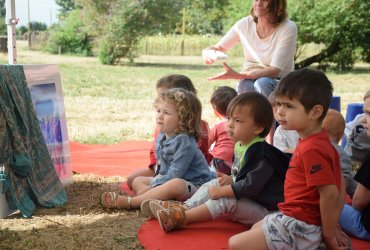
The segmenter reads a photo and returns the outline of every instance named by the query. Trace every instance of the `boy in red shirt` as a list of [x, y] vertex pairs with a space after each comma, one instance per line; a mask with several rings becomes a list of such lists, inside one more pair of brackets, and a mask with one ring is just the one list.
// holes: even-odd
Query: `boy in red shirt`
[[342, 178], [340, 168], [340, 160], [336, 150], [331, 144], [327, 132], [320, 127], [327, 112], [332, 98], [332, 85], [323, 72], [305, 68], [290, 73], [280, 81], [276, 89], [277, 101], [276, 117], [280, 125], [285, 129], [297, 131], [300, 137], [299, 142], [292, 156], [286, 176], [284, 187], [284, 202], [278, 204], [279, 212], [267, 216], [262, 220], [254, 225], [251, 230], [232, 237], [229, 241], [230, 249], [240, 249], [246, 246], [250, 249], [316, 249], [323, 240], [328, 249], [339, 249], [339, 244], [336, 236], [338, 220], [343, 204], [344, 189], [342, 185]]

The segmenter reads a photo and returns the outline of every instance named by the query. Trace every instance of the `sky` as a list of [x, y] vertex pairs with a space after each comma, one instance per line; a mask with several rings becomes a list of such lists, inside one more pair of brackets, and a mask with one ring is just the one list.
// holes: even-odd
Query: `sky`
[[16, 17], [20, 19], [16, 27], [24, 26], [28, 26], [28, 1], [30, 8], [30, 21], [36, 21], [44, 23], [48, 26], [52, 23], [57, 23], [57, 18], [59, 6], [55, 4], [55, 0], [15, 0], [16, 12]]

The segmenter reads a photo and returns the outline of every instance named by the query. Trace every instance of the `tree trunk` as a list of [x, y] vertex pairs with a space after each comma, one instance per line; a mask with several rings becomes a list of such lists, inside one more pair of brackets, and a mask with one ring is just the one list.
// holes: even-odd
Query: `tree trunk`
[[308, 66], [316, 62], [320, 63], [323, 60], [333, 55], [339, 51], [341, 50], [340, 47], [339, 42], [337, 41], [335, 42], [333, 42], [327, 49], [323, 50], [318, 54], [305, 59], [295, 64], [295, 69], [300, 69]]

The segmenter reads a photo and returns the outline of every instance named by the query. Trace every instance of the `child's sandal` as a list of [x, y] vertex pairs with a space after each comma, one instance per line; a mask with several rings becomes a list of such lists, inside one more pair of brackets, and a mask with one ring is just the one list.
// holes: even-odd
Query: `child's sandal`
[[[131, 207], [131, 201], [132, 197], [128, 196], [122, 196], [122, 198], [127, 198], [127, 204], [122, 205], [118, 206], [117, 201], [120, 195], [117, 194], [119, 193], [113, 192], [104, 192], [102, 195], [101, 201], [103, 206], [106, 208], [113, 209], [130, 209]], [[108, 195], [109, 196], [110, 196], [111, 201], [109, 204], [106, 199]]]

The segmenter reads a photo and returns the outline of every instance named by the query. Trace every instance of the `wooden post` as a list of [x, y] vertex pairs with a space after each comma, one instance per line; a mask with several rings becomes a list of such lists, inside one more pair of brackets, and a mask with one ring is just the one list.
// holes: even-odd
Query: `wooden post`
[[184, 6], [183, 10], [182, 31], [182, 36], [181, 49], [181, 53], [182, 57], [185, 53], [184, 54], [185, 47], [184, 49], [185, 43], [185, 29], [186, 21], [185, 23], [186, 17], [186, 10]]
[[30, 16], [30, 7], [29, 0], [28, 1], [28, 48], [30, 51], [31, 47], [31, 31]]

